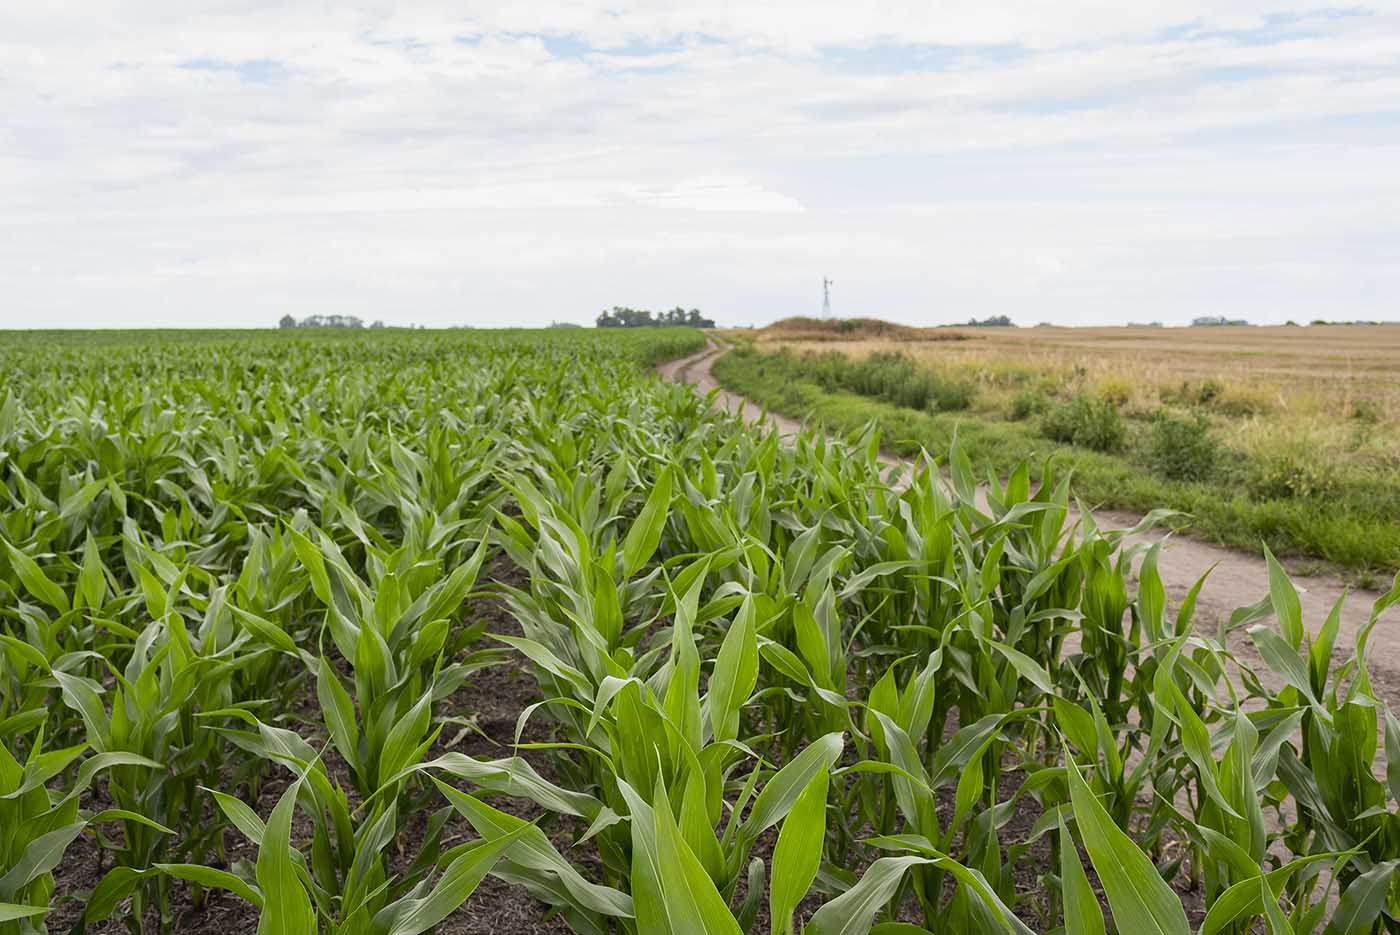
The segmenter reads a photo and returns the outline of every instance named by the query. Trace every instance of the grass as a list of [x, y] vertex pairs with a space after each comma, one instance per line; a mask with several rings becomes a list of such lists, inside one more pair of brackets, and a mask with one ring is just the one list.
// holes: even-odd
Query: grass
[[1218, 451], [1222, 488], [1241, 487], [1258, 499], [1282, 499], [1300, 494], [1343, 498], [1350, 509], [1372, 502], [1377, 513], [1395, 509], [1400, 488], [1400, 325], [1238, 327], [998, 328], [910, 328], [865, 320], [818, 323], [789, 320], [758, 331], [733, 333], [761, 350], [833, 351], [855, 361], [896, 353], [944, 382], [970, 386], [974, 392], [965, 409], [987, 420], [1041, 415], [1055, 403], [1083, 397], [1110, 401], [1140, 434], [1162, 414], [1205, 420]]
[[[1339, 420], [1394, 426], [1400, 423], [1400, 324], [1356, 326], [1157, 328], [911, 328], [896, 325], [894, 334], [873, 326], [812, 332], [780, 323], [756, 332], [734, 332], [757, 342], [762, 350], [838, 349], [854, 358], [901, 349], [919, 363], [972, 378], [989, 407], [1026, 386], [1071, 392], [1087, 391], [1113, 399], [1129, 409], [1152, 409], [1165, 401], [1197, 403], [1225, 418], [1283, 417], [1314, 430]], [[1392, 452], [1400, 441], [1391, 438]]]
[[[1167, 429], [1161, 421], [1142, 420], [1125, 428], [1101, 417], [1108, 402], [1096, 397], [1087, 418], [1053, 408], [1077, 405], [1045, 400], [1024, 405], [1019, 422], [986, 412], [931, 412], [820, 385], [819, 371], [824, 364], [800, 355], [775, 356], [741, 348], [723, 356], [714, 367], [715, 376], [728, 388], [786, 415], [814, 419], [841, 433], [854, 432], [873, 421], [891, 451], [909, 456], [920, 449], [941, 450], [956, 436], [979, 470], [1003, 475], [1022, 460], [1037, 466], [1049, 458], [1073, 469], [1077, 493], [1089, 504], [1145, 512], [1163, 506], [1189, 515], [1191, 531], [1202, 538], [1254, 552], [1264, 543], [1281, 555], [1322, 559], [1367, 578], [1400, 567], [1400, 488], [1375, 475], [1349, 479], [1330, 478], [1314, 469], [1315, 460], [1288, 448], [1264, 454], [1222, 455], [1218, 469], [1202, 469], [1202, 442], [1192, 439], [1183, 417], [1154, 416], [1172, 421]], [[1191, 459], [1194, 444], [1196, 462], [1162, 469], [1164, 459]], [[1211, 473], [1209, 481], [1172, 478], [1195, 473]], [[1060, 442], [1046, 436], [1045, 422], [1049, 423]], [[1038, 419], [1034, 411], [1052, 410]]]

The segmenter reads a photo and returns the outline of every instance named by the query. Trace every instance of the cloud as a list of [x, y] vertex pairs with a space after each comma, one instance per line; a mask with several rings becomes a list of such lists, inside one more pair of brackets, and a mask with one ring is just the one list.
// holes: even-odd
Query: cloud
[[737, 178], [720, 176], [689, 179], [665, 190], [636, 190], [631, 197], [638, 203], [660, 207], [685, 208], [693, 210], [738, 213], [756, 212], [767, 213], [800, 213], [805, 210], [799, 201], [789, 196]]
[[1291, 2], [1014, 3], [940, 8], [923, 2], [621, 3], [533, 0], [447, 5], [235, 0], [193, 6], [162, 0], [29, 4], [6, 17], [0, 59], [0, 325], [269, 324], [284, 312], [344, 311], [395, 322], [506, 324], [588, 319], [605, 304], [699, 306], [722, 321], [753, 322], [820, 308], [820, 277], [837, 278], [837, 309], [921, 322], [1005, 312], [1020, 321], [1188, 320], [1204, 308], [1270, 320], [1337, 314], [1392, 318], [1400, 183], [1400, 8], [1392, 1], [1362, 9]]

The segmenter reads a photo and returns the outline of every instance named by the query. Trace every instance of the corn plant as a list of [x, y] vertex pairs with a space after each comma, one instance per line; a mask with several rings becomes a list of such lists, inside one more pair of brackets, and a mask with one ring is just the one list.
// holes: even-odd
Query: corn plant
[[[643, 365], [700, 347], [700, 335], [670, 328], [659, 334], [506, 333], [82, 336], [18, 339], [0, 351], [8, 381], [0, 418], [0, 932], [36, 932], [80, 902], [86, 923], [119, 916], [132, 931], [182, 929], [181, 907], [224, 889], [259, 912], [261, 931], [413, 933], [445, 923], [488, 872], [527, 891], [577, 932], [754, 932], [850, 935], [947, 932], [1382, 933], [1400, 928], [1400, 726], [1372, 672], [1369, 635], [1400, 598], [1400, 586], [1383, 596], [1355, 640], [1342, 640], [1340, 605], [1326, 620], [1303, 620], [1295, 588], [1270, 555], [1270, 594], [1217, 622], [1196, 612], [1200, 581], [1178, 601], [1158, 573], [1162, 547], [1131, 544], [1166, 515], [1153, 511], [1133, 530], [1102, 528], [1054, 461], [985, 478], [957, 441], [891, 466], [873, 428], [839, 440], [812, 429], [785, 440], [646, 375]], [[538, 687], [504, 737], [463, 705], [492, 665], [518, 667]], [[92, 893], [70, 892], [66, 857], [93, 854], [106, 871]], [[478, 756], [443, 744], [449, 725], [501, 748]], [[231, 860], [234, 835], [257, 848], [256, 860]]]

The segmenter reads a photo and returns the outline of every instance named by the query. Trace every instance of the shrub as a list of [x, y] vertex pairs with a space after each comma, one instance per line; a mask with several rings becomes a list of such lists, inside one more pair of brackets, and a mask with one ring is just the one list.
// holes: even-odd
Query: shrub
[[1041, 432], [1050, 439], [1098, 451], [1109, 452], [1121, 449], [1126, 435], [1126, 426], [1116, 406], [1110, 401], [1082, 393], [1068, 402], [1056, 404], [1048, 409], [1042, 418]]
[[1042, 418], [1040, 428], [1041, 434], [1053, 440], [1065, 443], [1073, 443], [1076, 424], [1075, 422], [1072, 402], [1058, 402], [1047, 409]]
[[1374, 424], [1380, 421], [1381, 410], [1375, 401], [1368, 398], [1363, 397], [1352, 400], [1350, 407], [1350, 416], [1353, 420], [1366, 424]]
[[789, 372], [796, 372], [799, 368], [803, 371], [826, 392], [832, 392], [842, 389], [846, 382], [846, 374], [849, 364], [846, 358], [838, 352], [830, 351], [818, 354], [809, 353], [803, 356], [800, 363], [794, 362]]
[[1325, 465], [1319, 463], [1315, 453], [1309, 451], [1304, 444], [1294, 442], [1275, 446], [1273, 450], [1256, 454], [1246, 460], [1244, 466], [1244, 478], [1247, 489], [1256, 499], [1277, 500], [1315, 498], [1326, 497], [1335, 489], [1334, 479]]
[[1209, 378], [1199, 383], [1184, 380], [1177, 387], [1163, 386], [1158, 393], [1162, 402], [1186, 406], [1214, 406], [1226, 393], [1226, 386], [1217, 380]]
[[928, 384], [929, 400], [929, 409], [935, 411], [960, 411], [969, 408], [975, 396], [975, 391], [971, 382], [956, 379], [934, 371], [928, 371], [925, 375]]
[[1197, 414], [1193, 417], [1180, 417], [1161, 410], [1153, 421], [1150, 443], [1150, 459], [1153, 470], [1165, 477], [1174, 480], [1205, 480], [1215, 472], [1218, 449], [1216, 441], [1209, 433], [1209, 420], [1203, 415]]
[[1207, 379], [1200, 384], [1196, 391], [1196, 400], [1199, 404], [1207, 405], [1222, 395], [1224, 391], [1223, 385], [1214, 379]]
[[969, 407], [976, 392], [970, 382], [953, 378], [934, 370], [922, 368], [912, 359], [900, 353], [878, 352], [861, 361], [848, 361], [838, 355], [828, 355], [820, 360], [821, 374], [818, 380], [824, 384], [835, 384], [864, 396], [874, 397], [902, 407], [933, 412], [961, 410]]
[[1044, 411], [1048, 401], [1043, 393], [1034, 389], [1026, 388], [1014, 395], [1009, 404], [1007, 412], [1007, 419], [1014, 421], [1021, 421]]

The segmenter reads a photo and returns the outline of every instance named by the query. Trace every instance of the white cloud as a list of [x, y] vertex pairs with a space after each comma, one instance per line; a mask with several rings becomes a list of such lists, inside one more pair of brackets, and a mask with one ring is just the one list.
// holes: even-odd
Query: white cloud
[[837, 278], [837, 309], [920, 322], [1002, 311], [1022, 321], [1186, 320], [1206, 308], [1268, 320], [1328, 316], [1393, 317], [1400, 200], [1400, 4], [1341, 11], [1306, 3], [1224, 2], [943, 5], [912, 3], [584, 3], [562, 0], [443, 4], [84, 2], [9, 10], [0, 55], [0, 325], [268, 324], [285, 312], [348, 311], [398, 322], [505, 324], [589, 319], [604, 304], [700, 306], [723, 321], [760, 321], [819, 308], [821, 275]]
[[639, 189], [632, 193], [632, 199], [641, 204], [664, 207], [693, 209], [697, 211], [743, 213], [753, 212], [770, 213], [800, 213], [806, 209], [796, 199], [742, 179], [728, 176], [701, 177], [684, 180], [675, 186], [662, 190]]

